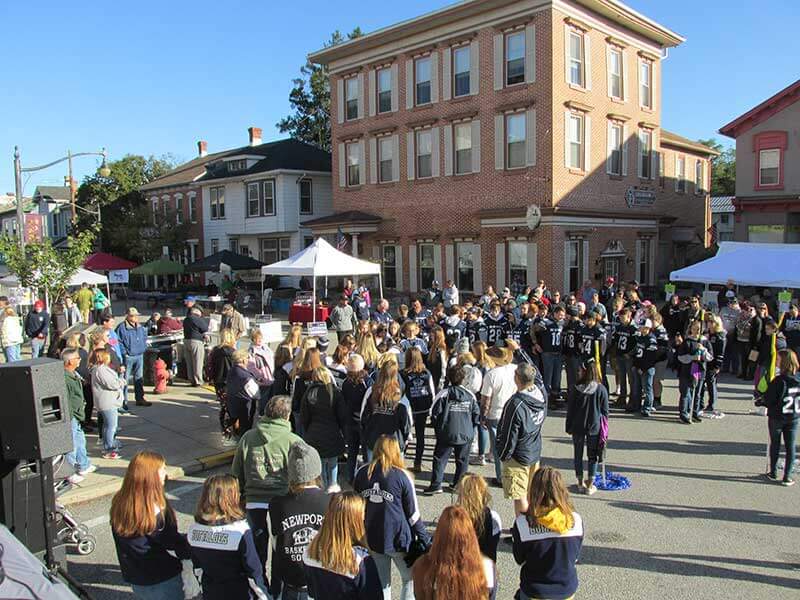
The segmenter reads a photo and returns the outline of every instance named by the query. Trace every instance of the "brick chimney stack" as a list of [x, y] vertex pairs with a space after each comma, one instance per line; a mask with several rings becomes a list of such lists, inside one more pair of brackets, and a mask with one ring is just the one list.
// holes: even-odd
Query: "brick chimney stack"
[[207, 141], [201, 140], [197, 142], [198, 152], [198, 156], [202, 158], [202, 157], [206, 157], [208, 153], [207, 150], [208, 146]]
[[258, 127], [250, 127], [248, 129], [250, 146], [256, 146], [262, 144], [262, 129]]

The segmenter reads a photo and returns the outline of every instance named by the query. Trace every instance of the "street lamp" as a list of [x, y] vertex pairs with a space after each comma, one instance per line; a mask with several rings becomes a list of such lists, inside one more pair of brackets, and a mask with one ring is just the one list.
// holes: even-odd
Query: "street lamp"
[[68, 160], [69, 167], [70, 195], [73, 225], [76, 219], [75, 191], [72, 182], [72, 158], [82, 156], [101, 156], [103, 160], [97, 172], [102, 177], [108, 177], [111, 173], [110, 169], [107, 165], [107, 153], [104, 147], [100, 152], [85, 152], [72, 154], [69, 150], [67, 156], [41, 166], [31, 167], [21, 167], [19, 148], [15, 145], [14, 155], [15, 189], [17, 221], [18, 225], [20, 247], [24, 249], [25, 243], [24, 214], [22, 200], [22, 173], [42, 170]]

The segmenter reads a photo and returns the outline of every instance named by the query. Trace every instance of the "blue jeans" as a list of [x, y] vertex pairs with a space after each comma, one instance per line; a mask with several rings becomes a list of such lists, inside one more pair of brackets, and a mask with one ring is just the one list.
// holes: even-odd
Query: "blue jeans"
[[475, 431], [474, 435], [477, 435], [478, 443], [478, 456], [485, 456], [490, 446], [488, 430], [482, 426], [479, 425], [475, 427]]
[[648, 413], [652, 411], [654, 399], [653, 385], [656, 368], [651, 366], [648, 370], [637, 370], [638, 376], [640, 381], [642, 394], [642, 402], [641, 411]]
[[103, 420], [101, 436], [103, 443], [104, 452], [110, 452], [116, 449], [116, 443], [115, 439], [118, 422], [118, 412], [116, 408], [112, 409], [100, 411]]
[[314, 600], [308, 594], [307, 590], [297, 590], [290, 588], [283, 587], [283, 588], [274, 599], [279, 600]]
[[703, 382], [703, 377], [696, 379], [690, 375], [681, 375], [679, 378], [680, 412], [681, 418], [688, 419], [693, 416], [697, 416], [700, 410], [701, 395]]
[[704, 410], [711, 411], [715, 410], [718, 396], [717, 382], [718, 372], [709, 366], [702, 384], [703, 393], [701, 391], [700, 402], [702, 408], [702, 406], [704, 393], [707, 392], [708, 396], [708, 401]]
[[796, 454], [796, 436], [799, 422], [796, 418], [793, 422], [784, 423], [783, 418], [769, 418], [768, 422], [770, 441], [769, 445], [770, 465], [770, 473], [777, 474], [777, 463], [779, 458], [781, 437], [783, 437], [783, 441], [786, 448], [786, 454], [785, 458], [783, 480], [788, 481], [791, 477], [794, 462]]
[[449, 460], [452, 451], [454, 452], [456, 465], [452, 486], [456, 487], [464, 473], [466, 473], [468, 468], [468, 463], [471, 441], [461, 445], [448, 445], [437, 440], [434, 450], [434, 456], [432, 470], [430, 488], [440, 488], [444, 477], [444, 471]]
[[6, 360], [9, 363], [21, 360], [20, 359], [20, 345], [16, 344], [4, 348], [4, 352]]
[[411, 571], [407, 566], [404, 559], [405, 553], [394, 552], [394, 553], [382, 554], [370, 551], [370, 554], [375, 561], [382, 586], [384, 600], [392, 600], [391, 587], [391, 564], [394, 563], [399, 573], [402, 584], [400, 596], [400, 600], [414, 600], [413, 582], [412, 580]]
[[124, 364], [126, 368], [126, 380], [129, 385], [132, 378], [133, 380], [135, 397], [137, 403], [145, 400], [144, 399], [143, 368], [143, 355], [132, 356], [130, 355], [124, 355]]
[[616, 367], [615, 375], [617, 378], [617, 382], [616, 382], [619, 393], [618, 401], [621, 402], [628, 397], [629, 387], [629, 381], [632, 388], [631, 360], [629, 356], [621, 354], [617, 354], [615, 357]]
[[499, 419], [487, 419], [486, 423], [491, 444], [495, 468], [496, 478], [500, 481], [502, 481], [502, 464], [499, 457], [499, 452], [497, 446], [497, 432], [499, 424]]
[[45, 339], [35, 338], [31, 338], [31, 358], [37, 358], [43, 355], [43, 352], [45, 343]]
[[180, 574], [172, 578], [154, 585], [131, 585], [134, 595], [141, 600], [171, 600], [180, 599], [184, 597], [182, 578]]
[[67, 453], [66, 458], [67, 462], [71, 465], [78, 471], [82, 471], [86, 469], [91, 465], [87, 454], [86, 445], [86, 441], [84, 433], [80, 423], [75, 417], [71, 417], [72, 438], [74, 447], [72, 452]]
[[322, 468], [321, 472], [322, 484], [323, 490], [327, 490], [329, 487], [338, 483], [338, 457], [334, 456], [329, 458], [321, 458], [321, 464]]
[[574, 471], [578, 481], [583, 481], [583, 456], [584, 446], [587, 450], [588, 466], [588, 480], [593, 481], [597, 470], [599, 439], [599, 435], [586, 435], [583, 433], [573, 433], [572, 436], [574, 451], [574, 459], [573, 461]]
[[560, 393], [561, 383], [562, 357], [560, 353], [552, 352], [546, 352], [541, 355], [542, 360], [544, 385], [549, 396], [557, 395]]

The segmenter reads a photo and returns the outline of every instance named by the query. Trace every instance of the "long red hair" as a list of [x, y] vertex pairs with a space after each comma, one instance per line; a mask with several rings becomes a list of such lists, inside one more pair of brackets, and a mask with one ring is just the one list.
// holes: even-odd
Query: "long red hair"
[[129, 465], [124, 477], [121, 488], [113, 497], [111, 505], [110, 518], [112, 529], [121, 537], [135, 537], [152, 533], [158, 526], [158, 510], [167, 522], [175, 520], [175, 516], [166, 499], [159, 471], [165, 464], [165, 458], [160, 454], [149, 451], [141, 451], [134, 456]]
[[416, 597], [420, 600], [435, 599], [486, 600], [488, 587], [477, 537], [470, 518], [464, 508], [456, 505], [445, 508], [438, 522], [430, 551], [414, 563], [412, 572]]

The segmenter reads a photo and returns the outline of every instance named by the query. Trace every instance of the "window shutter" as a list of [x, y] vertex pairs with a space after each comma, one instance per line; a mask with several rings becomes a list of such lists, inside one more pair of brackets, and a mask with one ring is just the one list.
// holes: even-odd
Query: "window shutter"
[[437, 103], [439, 100], [439, 59], [440, 55], [438, 51], [434, 50], [430, 56], [431, 76], [430, 80], [431, 90], [431, 103]]
[[592, 80], [591, 57], [591, 39], [588, 32], [583, 34], [584, 46], [584, 56], [585, 82], [585, 90], [592, 90]]
[[493, 65], [494, 63], [493, 74], [494, 90], [499, 90], [503, 88], [504, 78], [504, 55], [504, 38], [503, 34], [496, 34], [493, 39]]
[[526, 166], [536, 166], [537, 150], [536, 146], [537, 142], [536, 135], [536, 110], [532, 108], [526, 111]]
[[398, 66], [396, 62], [391, 65], [391, 108], [392, 112], [396, 112], [398, 109], [398, 99], [399, 87]]
[[533, 242], [526, 243], [527, 249], [527, 258], [526, 281], [527, 285], [534, 287], [538, 281], [538, 250], [537, 243]]
[[591, 119], [588, 114], [584, 116], [584, 171], [590, 172], [592, 168], [591, 155]]
[[574, 290], [570, 290], [569, 287], [570, 278], [569, 277], [569, 267], [570, 245], [570, 241], [566, 240], [564, 243], [563, 262], [563, 295], [567, 296]]
[[378, 181], [378, 165], [379, 161], [378, 152], [378, 141], [376, 137], [371, 137], [369, 141], [369, 175], [371, 184], [376, 184]]
[[628, 91], [628, 75], [627, 52], [624, 50], [621, 51], [622, 61], [622, 100], [627, 102], [629, 100]]
[[653, 61], [651, 65], [651, 107], [654, 112], [657, 108], [657, 104], [656, 99], [657, 98], [656, 87], [657, 74], [656, 73], [657, 61]]
[[505, 286], [506, 278], [506, 267], [505, 242], [496, 243], [496, 275], [495, 279], [498, 290], [502, 290]]
[[451, 99], [452, 85], [452, 76], [451, 72], [452, 62], [452, 49], [449, 47], [443, 49], [442, 56], [442, 97], [445, 102]]
[[366, 178], [365, 165], [365, 143], [363, 138], [358, 141], [358, 154], [359, 176], [359, 184], [364, 184]]
[[472, 164], [471, 169], [473, 173], [479, 173], [481, 165], [481, 139], [480, 120], [473, 120], [471, 124], [471, 154]]
[[607, 123], [607, 149], [606, 172], [608, 174], [612, 174], [612, 160], [613, 152], [614, 148], [612, 143], [613, 135], [613, 122], [609, 121]]
[[407, 144], [406, 148], [407, 160], [407, 180], [414, 180], [415, 176], [415, 133], [414, 130], [407, 132]]
[[409, 291], [413, 293], [417, 291], [417, 258], [416, 245], [412, 244], [408, 246], [409, 256]]
[[[593, 279], [589, 273], [589, 239], [584, 239], [581, 244], [582, 248], [582, 254], [581, 258], [582, 262], [581, 267], [581, 272], [582, 280], [591, 279]], [[582, 281], [580, 282], [582, 286]]]
[[345, 103], [344, 90], [344, 83], [343, 79], [339, 78], [336, 83], [337, 121], [340, 124], [344, 122], [344, 107]]
[[505, 165], [504, 156], [505, 145], [504, 144], [504, 115], [500, 114], [495, 116], [494, 138], [495, 154], [495, 168], [498, 170], [503, 170]]
[[609, 98], [613, 98], [612, 87], [612, 46], [607, 45], [606, 59], [607, 81], [607, 94]]
[[400, 162], [399, 157], [399, 134], [392, 134], [392, 180], [396, 182], [399, 181], [399, 166]]
[[440, 177], [440, 127], [432, 127], [431, 130], [432, 143], [431, 162], [432, 163], [431, 168], [432, 177]]
[[453, 124], [448, 124], [443, 127], [444, 137], [444, 176], [452, 176], [454, 171], [453, 166]]
[[406, 108], [409, 109], [413, 108], [414, 104], [414, 62], [410, 59], [406, 61], [406, 77], [405, 84], [406, 104]]
[[535, 25], [531, 24], [528, 24], [525, 29], [525, 40], [526, 44], [525, 55], [525, 79], [526, 83], [533, 83], [536, 79], [536, 67], [535, 63], [536, 55], [536, 44]]
[[381, 260], [380, 257], [381, 248], [377, 245], [373, 245], [372, 248], [372, 257], [373, 261], [379, 262]]
[[443, 277], [442, 272], [441, 247], [438, 243], [433, 245], [434, 257], [434, 278], [441, 283], [443, 283], [442, 278]]
[[658, 171], [658, 164], [656, 148], [657, 148], [656, 139], [656, 131], [652, 129], [651, 134], [651, 153], [650, 157], [651, 167], [650, 179], [654, 181], [657, 177]]
[[564, 53], [565, 75], [565, 82], [570, 85], [570, 29], [568, 25], [565, 25], [564, 30]]
[[627, 125], [623, 124], [622, 131], [623, 138], [622, 153], [622, 177], [627, 176], [628, 172], [628, 152], [629, 142], [627, 134]]
[[446, 278], [454, 281], [455, 283], [454, 266], [454, 248], [453, 244], [445, 244], [445, 270]]
[[567, 168], [571, 168], [570, 159], [570, 118], [571, 114], [569, 111], [565, 111], [564, 149], [564, 157], [565, 163], [564, 163]]
[[404, 289], [404, 282], [403, 259], [403, 245], [396, 245], [395, 248], [396, 265], [397, 281], [397, 289], [400, 290]]
[[360, 72], [357, 77], [358, 94], [358, 100], [357, 104], [358, 118], [363, 118], [365, 115], [364, 106], [365, 108], [364, 80], [364, 76], [363, 72]]
[[640, 270], [642, 250], [642, 242], [641, 238], [636, 240], [635, 256], [636, 264], [635, 266], [636, 280], [642, 283], [647, 283], [641, 281], [641, 275]]
[[636, 155], [637, 173], [638, 178], [642, 178], [643, 174], [642, 169], [642, 156], [644, 148], [642, 137], [641, 130], [637, 130], [637, 151]]
[[473, 243], [473, 282], [474, 292], [478, 292], [483, 290], [482, 275], [482, 267], [481, 248], [480, 243]]
[[369, 110], [369, 116], [375, 116], [376, 114], [377, 97], [376, 84], [376, 73], [375, 69], [370, 69], [368, 73], [368, 94], [369, 98], [368, 102]]
[[678, 159], [678, 155], [676, 152], [674, 160], [674, 191], [678, 193], [679, 187], [679, 182]]
[[470, 94], [475, 95], [479, 94], [480, 60], [479, 40], [473, 40], [470, 45]]
[[346, 168], [345, 147], [345, 143], [338, 143], [338, 161], [339, 183], [340, 187], [346, 187]]

